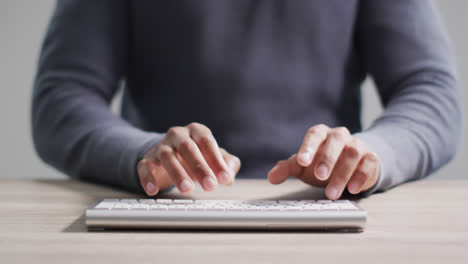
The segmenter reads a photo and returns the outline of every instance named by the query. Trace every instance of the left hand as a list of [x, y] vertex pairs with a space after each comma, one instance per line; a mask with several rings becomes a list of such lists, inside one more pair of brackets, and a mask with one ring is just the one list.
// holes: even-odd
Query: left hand
[[329, 199], [335, 200], [339, 198], [347, 186], [350, 193], [357, 194], [362, 191], [368, 190], [376, 184], [379, 174], [379, 165], [377, 156], [360, 139], [353, 137], [345, 127], [330, 128], [322, 124], [311, 127], [307, 132], [302, 144], [297, 154], [292, 155], [288, 160], [280, 160], [270, 171], [268, 175], [269, 181], [273, 184], [279, 184], [283, 182], [290, 176], [294, 176], [307, 183], [315, 186], [326, 187], [326, 194]]

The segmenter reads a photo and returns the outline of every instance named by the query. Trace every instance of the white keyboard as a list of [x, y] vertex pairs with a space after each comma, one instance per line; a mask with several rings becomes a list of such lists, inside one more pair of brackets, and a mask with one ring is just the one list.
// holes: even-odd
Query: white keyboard
[[221, 229], [226, 228], [269, 229], [363, 229], [366, 221], [366, 212], [348, 200], [277, 200], [209, 200], [167, 199], [104, 199], [94, 206], [86, 210], [86, 225], [91, 228], [154, 228], [158, 229], [167, 228], [211, 228]]

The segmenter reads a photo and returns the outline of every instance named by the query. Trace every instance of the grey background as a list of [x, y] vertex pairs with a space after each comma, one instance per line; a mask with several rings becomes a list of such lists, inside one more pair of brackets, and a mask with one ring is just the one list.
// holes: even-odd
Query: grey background
[[[65, 176], [42, 163], [35, 154], [32, 144], [29, 115], [31, 89], [40, 45], [51, 14], [53, 10], [55, 1], [51, 0], [1, 0], [0, 5], [0, 77], [0, 125], [0, 178], [60, 178]], [[468, 37], [466, 27], [468, 20], [466, 13], [468, 9], [468, 1], [462, 0], [437, 0], [438, 5], [452, 41], [457, 57], [459, 76], [463, 91], [468, 79]], [[467, 143], [464, 141], [456, 158], [448, 165], [431, 176], [433, 178], [463, 178], [468, 168], [467, 159]], [[378, 116], [382, 109], [371, 81], [366, 81], [363, 88], [364, 102], [363, 121], [365, 128]], [[119, 98], [116, 98], [112, 106], [114, 110], [118, 108]], [[468, 96], [464, 94], [463, 102], [468, 105]], [[467, 124], [468, 116], [465, 110], [464, 123]]]

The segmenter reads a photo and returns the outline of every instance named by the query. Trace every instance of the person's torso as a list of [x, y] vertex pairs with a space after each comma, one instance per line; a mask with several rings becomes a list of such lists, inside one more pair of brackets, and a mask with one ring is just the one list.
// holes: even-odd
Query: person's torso
[[321, 123], [331, 126], [346, 126], [353, 132], [360, 130], [360, 86], [364, 73], [360, 66], [354, 38], [354, 26], [358, 10], [358, 1], [329, 0], [325, 1], [229, 0], [187, 1], [130, 1], [127, 86], [123, 108], [123, 116], [135, 125], [147, 130], [162, 132], [173, 126], [183, 126], [193, 122], [199, 122], [209, 127], [221, 146], [242, 159], [244, 176], [264, 177], [267, 169], [280, 159], [285, 159], [297, 151], [308, 127]]

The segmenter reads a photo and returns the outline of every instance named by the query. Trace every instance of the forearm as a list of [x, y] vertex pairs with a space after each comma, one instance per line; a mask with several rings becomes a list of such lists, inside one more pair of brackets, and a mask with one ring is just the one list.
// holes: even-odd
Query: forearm
[[95, 94], [91, 93], [75, 84], [65, 81], [57, 80], [38, 81], [37, 85], [43, 93], [36, 93], [33, 99], [32, 116], [33, 137], [36, 149], [40, 157], [48, 164], [73, 177], [109, 184], [133, 191], [142, 191], [136, 173], [136, 163], [153, 144], [160, 138], [159, 134], [145, 132], [132, 126], [111, 112], [106, 101]]
[[430, 174], [451, 160], [455, 154], [461, 140], [462, 118], [460, 97], [456, 82], [450, 74], [427, 69], [418, 73], [413, 74], [400, 84], [402, 88], [396, 88], [400, 91], [390, 100], [382, 114], [367, 131], [356, 134], [377, 153], [380, 159], [380, 178], [377, 184], [368, 193], [383, 191], [403, 182], [422, 178]]

